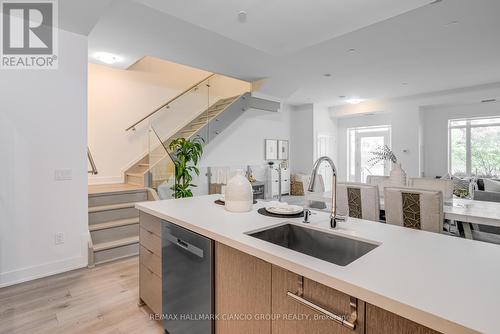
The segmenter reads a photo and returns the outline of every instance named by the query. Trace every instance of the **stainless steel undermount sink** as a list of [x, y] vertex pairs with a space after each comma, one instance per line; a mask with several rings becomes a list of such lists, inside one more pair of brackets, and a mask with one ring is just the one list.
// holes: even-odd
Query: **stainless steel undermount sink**
[[349, 264], [379, 246], [379, 245], [370, 243], [316, 230], [292, 224], [285, 224], [278, 226], [260, 231], [248, 233], [248, 235], [313, 257], [341, 266], [345, 266]]

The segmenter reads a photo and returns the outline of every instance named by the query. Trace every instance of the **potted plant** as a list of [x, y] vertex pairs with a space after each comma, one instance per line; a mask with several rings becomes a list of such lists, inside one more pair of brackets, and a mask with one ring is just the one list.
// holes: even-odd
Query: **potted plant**
[[178, 138], [174, 140], [169, 144], [169, 148], [173, 154], [173, 160], [175, 167], [175, 185], [170, 189], [174, 191], [173, 197], [177, 198], [193, 197], [193, 194], [191, 188], [197, 186], [191, 182], [194, 174], [199, 175], [199, 170], [196, 166], [200, 159], [203, 152], [203, 140], [201, 137], [197, 137], [191, 140], [183, 138]]

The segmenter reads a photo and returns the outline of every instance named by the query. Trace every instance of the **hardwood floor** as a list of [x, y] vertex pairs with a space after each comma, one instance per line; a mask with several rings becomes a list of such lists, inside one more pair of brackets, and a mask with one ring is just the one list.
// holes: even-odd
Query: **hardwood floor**
[[0, 289], [0, 334], [39, 333], [79, 333], [130, 334], [134, 333], [147, 334], [163, 334], [162, 323], [150, 319], [148, 308], [138, 306], [138, 257], [134, 257], [98, 266], [92, 269], [81, 269], [5, 288]]

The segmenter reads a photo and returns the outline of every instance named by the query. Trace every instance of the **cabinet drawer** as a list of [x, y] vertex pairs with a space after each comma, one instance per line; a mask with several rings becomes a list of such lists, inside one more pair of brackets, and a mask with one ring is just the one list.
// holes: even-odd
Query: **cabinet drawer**
[[356, 326], [354, 331], [326, 317], [322, 314], [289, 297], [288, 292], [299, 295], [310, 303], [330, 312], [340, 316], [349, 316], [350, 312], [350, 296], [338, 291], [276, 266], [272, 267], [272, 313], [290, 315], [293, 319], [273, 319], [272, 326], [272, 334], [287, 334], [291, 333], [300, 334], [307, 334], [311, 333], [324, 334], [336, 333], [337, 334], [351, 334], [355, 333], [360, 334], [364, 333], [364, 302], [358, 300], [357, 305], [358, 308]]
[[140, 264], [143, 265], [149, 269], [155, 274], [161, 278], [162, 276], [162, 272], [161, 257], [155, 254], [151, 251], [142, 246], [140, 246]]
[[145, 229], [141, 226], [140, 231], [140, 245], [156, 254], [157, 256], [161, 257], [162, 252], [161, 245], [161, 239], [157, 235], [152, 232]]
[[158, 218], [143, 212], [140, 212], [140, 227], [141, 227], [150, 232], [151, 232], [159, 237], [161, 237], [161, 220]]
[[392, 313], [372, 305], [366, 303], [366, 334], [390, 334], [407, 333], [430, 334], [440, 334], [438, 332]]
[[148, 306], [154, 313], [158, 314], [162, 314], [162, 282], [161, 278], [156, 275], [150, 270], [146, 267], [140, 264], [140, 274], [139, 281], [140, 297]]

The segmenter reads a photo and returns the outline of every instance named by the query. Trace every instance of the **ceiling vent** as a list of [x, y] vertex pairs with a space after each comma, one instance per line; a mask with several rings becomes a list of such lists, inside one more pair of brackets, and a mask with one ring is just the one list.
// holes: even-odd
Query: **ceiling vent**
[[498, 100], [494, 99], [487, 99], [480, 101], [483, 103], [488, 103], [495, 102]]

